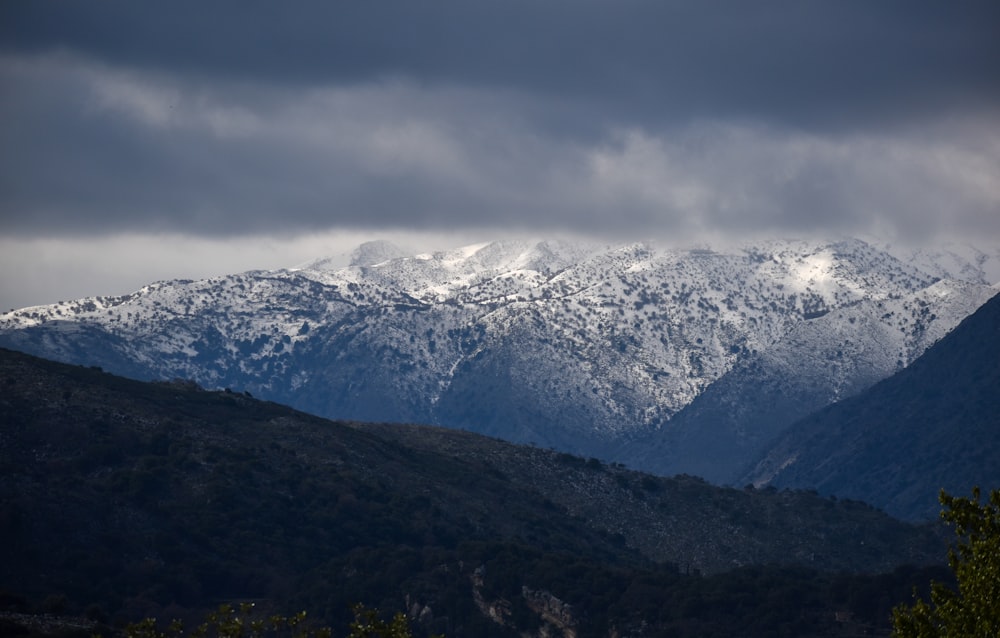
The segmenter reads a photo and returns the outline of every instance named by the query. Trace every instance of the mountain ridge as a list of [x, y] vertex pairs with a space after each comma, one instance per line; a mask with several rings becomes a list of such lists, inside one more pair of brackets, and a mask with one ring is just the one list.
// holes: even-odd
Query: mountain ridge
[[[726, 397], [725, 382], [758, 364], [775, 387], [798, 387], [803, 399], [790, 404], [777, 429], [846, 392], [856, 391], [904, 366], [996, 291], [982, 280], [992, 257], [982, 250], [967, 258], [952, 253], [929, 275], [935, 255], [919, 254], [910, 264], [867, 242], [847, 239], [750, 242], [737, 247], [677, 249], [652, 245], [508, 240], [407, 257], [386, 243], [359, 248], [356, 265], [328, 270], [322, 260], [302, 269], [250, 272], [198, 281], [159, 282], [122, 297], [99, 297], [0, 314], [0, 344], [60, 360], [93, 365], [141, 379], [184, 377], [210, 388], [233, 387], [321, 415], [351, 419], [439, 424], [625, 463], [666, 474], [689, 470], [672, 455], [672, 437], [699, 396], [711, 390]], [[720, 430], [731, 442], [726, 468], [740, 465], [777, 433], [761, 426], [770, 419], [764, 404]], [[827, 357], [837, 334], [863, 337], [854, 350], [865, 353], [864, 366], [829, 365]], [[717, 481], [729, 477], [706, 462], [696, 468]], [[939, 273], [965, 274], [971, 281], [938, 279]], [[669, 452], [651, 459], [659, 438]], [[873, 327], [862, 335], [849, 320]], [[801, 361], [816, 362], [804, 376]]]
[[1000, 438], [1000, 295], [996, 295], [902, 371], [853, 396], [800, 420], [784, 432], [767, 452], [743, 472], [741, 480], [761, 485], [808, 487], [854, 499], [862, 494], [895, 516], [911, 520], [930, 519], [936, 515], [936, 502], [928, 496], [942, 488], [954, 494], [979, 484], [985, 491], [1000, 485], [1000, 449], [995, 442]]
[[[741, 464], [746, 462], [750, 449], [759, 451], [802, 416], [861, 392], [886, 377], [885, 362], [894, 357], [892, 327], [881, 320], [898, 315], [913, 318], [912, 328], [906, 331], [907, 349], [920, 353], [946, 335], [941, 326], [928, 326], [932, 305], [927, 298], [954, 295], [963, 308], [958, 312], [972, 314], [995, 290], [991, 288], [982, 296], [969, 283], [943, 280], [902, 299], [867, 301], [801, 323], [768, 349], [742, 360], [675, 415], [667, 426], [647, 436], [630, 442], [617, 454], [636, 468], [657, 472], [663, 468], [699, 475], [719, 484], [745, 484]], [[890, 373], [894, 374], [906, 368], [905, 361], [898, 358]]]

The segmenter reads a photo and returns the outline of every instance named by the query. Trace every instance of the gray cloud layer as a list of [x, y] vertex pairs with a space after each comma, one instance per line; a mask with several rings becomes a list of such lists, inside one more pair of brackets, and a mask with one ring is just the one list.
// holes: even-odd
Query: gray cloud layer
[[216, 236], [314, 232], [334, 228], [518, 228], [538, 232], [578, 231], [608, 235], [773, 232], [870, 232], [924, 237], [945, 231], [1000, 237], [1000, 5], [994, 2], [659, 2], [586, 0], [571, 2], [300, 3], [290, 6], [240, 2], [86, 3], [7, 2], [0, 13], [0, 233], [10, 236], [97, 235], [113, 232], [176, 232]]
[[286, 4], [184, 0], [167, 3], [138, 3], [122, 0], [97, 3], [6, 2], [0, 37], [9, 51], [45, 51], [62, 46], [114, 64], [204, 76], [307, 85], [355, 83], [396, 76], [449, 85], [493, 87], [593, 101], [619, 117], [647, 119], [668, 115], [711, 117], [746, 116], [811, 121], [905, 113], [965, 100], [994, 102], [998, 97], [997, 66], [1000, 59], [1000, 5], [994, 2], [866, 1], [766, 1], [762, 2], [647, 0], [533, 0], [346, 3], [310, 1]]

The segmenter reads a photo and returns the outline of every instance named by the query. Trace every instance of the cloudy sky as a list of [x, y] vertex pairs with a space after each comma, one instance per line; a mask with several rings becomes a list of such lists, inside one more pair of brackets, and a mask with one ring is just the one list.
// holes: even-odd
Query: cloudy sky
[[358, 242], [383, 236], [422, 250], [513, 234], [594, 236], [611, 239], [703, 240], [758, 235], [863, 234], [929, 244], [953, 236], [1000, 242], [1000, 2], [866, 0], [617, 0], [237, 1], [175, 0], [171, 2], [7, 0], [0, 5], [0, 310], [89, 295], [125, 293], [150, 281], [294, 265], [325, 254], [347, 253]]

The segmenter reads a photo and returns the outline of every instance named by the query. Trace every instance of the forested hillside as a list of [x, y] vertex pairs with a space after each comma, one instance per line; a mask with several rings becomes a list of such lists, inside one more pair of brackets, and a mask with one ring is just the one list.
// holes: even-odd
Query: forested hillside
[[[902, 565], [940, 562], [944, 545], [938, 533], [900, 523], [860, 503], [824, 499], [804, 492], [725, 490], [692, 478], [657, 478], [587, 459], [443, 429], [329, 422], [235, 392], [206, 392], [186, 382], [148, 384], [118, 378], [95, 369], [56, 364], [5, 350], [0, 361], [2, 444], [2, 547], [4, 605], [24, 609], [62, 609], [109, 619], [190, 614], [225, 600], [257, 600], [277, 610], [307, 608], [333, 624], [343, 624], [354, 602], [411, 613], [422, 632], [444, 631], [450, 636], [500, 636], [570, 626], [580, 635], [655, 635], [672, 627], [682, 635], [723, 635], [749, 623], [756, 635], [773, 635], [774, 627], [798, 627], [797, 636], [834, 629], [831, 610], [843, 608], [872, 623], [887, 622], [887, 610], [926, 576]], [[839, 575], [895, 570], [886, 576]]]

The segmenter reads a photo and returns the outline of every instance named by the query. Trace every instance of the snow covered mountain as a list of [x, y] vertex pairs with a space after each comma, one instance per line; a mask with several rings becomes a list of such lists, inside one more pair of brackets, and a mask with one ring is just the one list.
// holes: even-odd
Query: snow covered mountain
[[332, 418], [433, 423], [619, 461], [663, 473], [692, 470], [720, 481], [753, 457], [789, 423], [813, 409], [860, 390], [905, 366], [994, 294], [1000, 253], [964, 248], [939, 253], [891, 252], [858, 239], [835, 241], [767, 241], [726, 248], [673, 249], [648, 244], [604, 245], [554, 241], [501, 241], [410, 257], [384, 241], [361, 246], [349, 268], [334, 268], [321, 259], [294, 270], [256, 271], [199, 281], [158, 282], [124, 297], [96, 297], [0, 314], [0, 345], [63, 361], [84, 364], [143, 379], [184, 377], [207, 387], [230, 387]]
[[952, 494], [965, 494], [977, 484], [987, 491], [1000, 483], [1000, 296], [992, 298], [905, 369], [857, 395], [822, 409], [791, 425], [747, 470], [741, 481], [758, 485], [806, 487], [844, 498], [863, 499], [896, 517], [913, 520], [933, 520], [939, 513], [938, 491], [944, 489]]
[[772, 346], [737, 361], [734, 366], [674, 415], [668, 426], [626, 443], [616, 455], [635, 467], [653, 472], [686, 473], [700, 476], [717, 483], [737, 483], [741, 464], [767, 446], [779, 434], [798, 419], [840, 399], [854, 395], [904, 367], [956, 325], [955, 319], [972, 313], [998, 290], [966, 282], [942, 280], [922, 289], [897, 297], [867, 299], [796, 324]]

